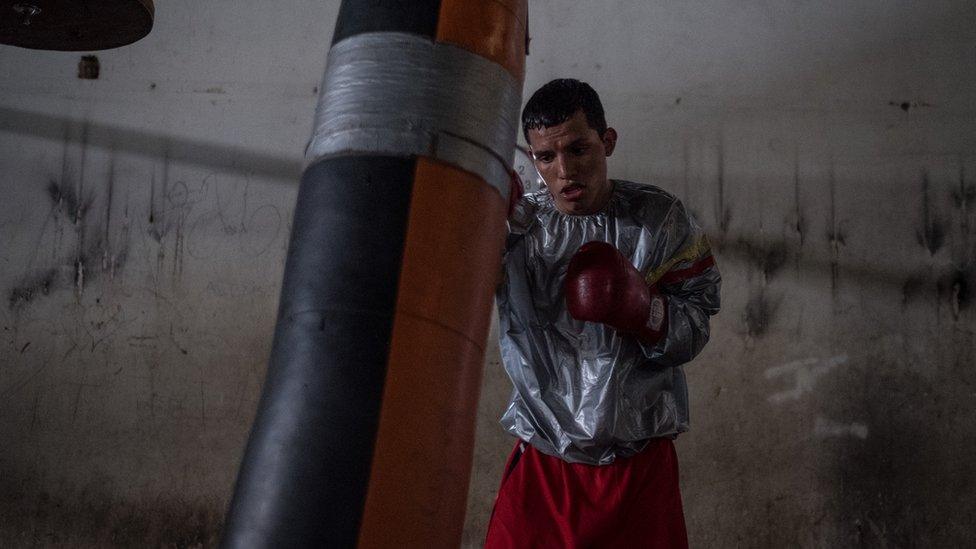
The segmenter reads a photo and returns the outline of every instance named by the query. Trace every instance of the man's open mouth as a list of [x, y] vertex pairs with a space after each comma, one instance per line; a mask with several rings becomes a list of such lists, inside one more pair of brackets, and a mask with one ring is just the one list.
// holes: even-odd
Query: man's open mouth
[[585, 188], [583, 184], [573, 183], [575, 184], [570, 184], [563, 188], [560, 193], [564, 198], [571, 201], [579, 199], [582, 195]]

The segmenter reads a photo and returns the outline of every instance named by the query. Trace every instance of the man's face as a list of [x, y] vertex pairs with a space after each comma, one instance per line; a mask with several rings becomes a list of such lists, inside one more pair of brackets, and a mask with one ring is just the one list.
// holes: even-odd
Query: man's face
[[571, 118], [557, 126], [528, 130], [528, 138], [535, 165], [545, 181], [558, 210], [566, 214], [585, 215], [597, 212], [605, 206], [611, 194], [611, 184], [607, 178], [607, 158], [612, 154], [617, 137], [614, 129], [608, 128], [602, 137], [589, 126], [583, 111], [579, 110]]

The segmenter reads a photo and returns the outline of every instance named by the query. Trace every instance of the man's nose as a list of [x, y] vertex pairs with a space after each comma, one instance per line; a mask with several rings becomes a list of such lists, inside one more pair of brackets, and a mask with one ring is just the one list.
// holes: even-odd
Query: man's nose
[[557, 155], [556, 159], [557, 171], [557, 176], [561, 179], [572, 179], [575, 175], [575, 166], [572, 160], [563, 155]]

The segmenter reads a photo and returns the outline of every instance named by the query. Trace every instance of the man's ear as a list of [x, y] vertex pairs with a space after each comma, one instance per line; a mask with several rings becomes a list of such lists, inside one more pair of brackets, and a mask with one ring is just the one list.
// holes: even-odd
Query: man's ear
[[602, 140], [605, 150], [605, 156], [609, 157], [613, 153], [618, 136], [616, 130], [609, 126], [602, 136]]

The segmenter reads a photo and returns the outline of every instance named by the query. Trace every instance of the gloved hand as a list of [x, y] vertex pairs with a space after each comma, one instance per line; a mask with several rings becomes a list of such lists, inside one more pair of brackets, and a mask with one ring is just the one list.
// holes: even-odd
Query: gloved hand
[[570, 315], [578, 320], [604, 323], [621, 332], [634, 335], [646, 343], [655, 343], [666, 333], [667, 299], [654, 287], [648, 287], [642, 275], [613, 245], [603, 242], [593, 241], [583, 245], [571, 259], [564, 284], [564, 291]]

